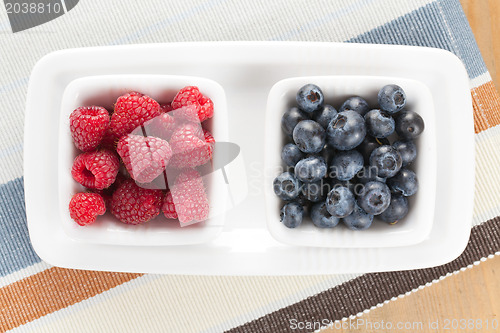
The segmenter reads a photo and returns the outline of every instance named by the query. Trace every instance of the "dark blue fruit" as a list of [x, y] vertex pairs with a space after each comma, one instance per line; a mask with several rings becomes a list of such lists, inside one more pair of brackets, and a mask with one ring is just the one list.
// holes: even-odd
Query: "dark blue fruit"
[[422, 117], [415, 112], [411, 111], [405, 111], [401, 111], [398, 115], [395, 120], [395, 129], [397, 133], [401, 138], [406, 139], [414, 139], [418, 137], [424, 130], [425, 126]]
[[409, 206], [407, 198], [399, 194], [393, 194], [391, 197], [390, 205], [385, 211], [378, 216], [382, 221], [394, 224], [405, 217], [409, 210]]
[[366, 135], [366, 129], [363, 117], [355, 111], [347, 110], [348, 111], [339, 112], [331, 121], [327, 128], [327, 135], [329, 144], [334, 148], [341, 150], [349, 150], [358, 146], [364, 139]]
[[402, 163], [402, 159], [398, 151], [393, 147], [388, 145], [384, 145], [377, 148], [372, 152], [370, 156], [369, 163], [370, 167], [375, 167], [377, 170], [377, 176], [384, 178], [393, 177], [401, 169]]
[[326, 201], [326, 208], [331, 215], [336, 217], [341, 218], [345, 217], [349, 215], [353, 212], [355, 204], [355, 199], [353, 194], [347, 187], [339, 186], [335, 187], [328, 193]]
[[363, 210], [369, 214], [374, 215], [378, 215], [387, 209], [390, 203], [391, 195], [389, 187], [385, 184], [377, 181], [372, 181], [365, 184], [362, 193], [358, 197], [357, 201], [359, 205]]
[[331, 228], [337, 226], [339, 222], [339, 218], [331, 215], [327, 210], [325, 202], [320, 202], [313, 205], [311, 209], [310, 216], [314, 225], [320, 228]]
[[370, 162], [369, 161], [370, 156], [373, 150], [383, 145], [389, 145], [390, 143], [388, 139], [386, 138], [375, 138], [369, 135], [366, 135], [365, 139], [363, 141], [356, 149], [361, 152], [366, 163]]
[[342, 105], [339, 110], [339, 112], [340, 112], [348, 110], [354, 111], [358, 113], [362, 116], [364, 116], [370, 109], [369, 105], [368, 104], [364, 99], [358, 96], [354, 96], [347, 99]]
[[384, 183], [386, 182], [386, 178], [379, 177], [378, 174], [378, 168], [376, 167], [364, 166], [356, 175], [356, 181], [361, 184], [365, 184], [371, 181], [378, 181]]
[[398, 151], [401, 156], [402, 160], [402, 166], [404, 167], [409, 165], [416, 159], [417, 155], [417, 148], [415, 144], [412, 140], [403, 140], [401, 141], [397, 141], [393, 143], [393, 147]]
[[292, 107], [283, 114], [281, 121], [281, 127], [284, 133], [288, 135], [290, 137], [292, 137], [293, 131], [295, 127], [300, 121], [309, 119], [309, 115], [304, 112], [296, 107]]
[[304, 211], [303, 207], [297, 203], [291, 202], [284, 205], [281, 210], [280, 215], [280, 220], [286, 227], [291, 228], [296, 228], [302, 223]]
[[297, 163], [299, 161], [305, 157], [305, 154], [294, 144], [289, 143], [284, 146], [281, 153], [281, 157], [284, 162], [287, 166], [294, 167]]
[[296, 95], [296, 100], [299, 108], [306, 112], [310, 113], [314, 111], [319, 110], [319, 108], [323, 106], [324, 98], [323, 93], [319, 87], [313, 84], [307, 84], [299, 89]]
[[332, 159], [330, 166], [330, 176], [338, 179], [344, 181], [352, 179], [363, 167], [364, 161], [362, 155], [356, 150], [350, 150], [348, 151], [343, 151], [336, 154]]
[[301, 189], [301, 183], [292, 173], [288, 172], [284, 172], [275, 178], [273, 184], [273, 188], [276, 195], [283, 200], [293, 200], [298, 196]]
[[349, 229], [354, 230], [363, 230], [368, 229], [371, 225], [373, 221], [373, 216], [364, 211], [357, 203], [355, 205], [353, 212], [349, 215], [343, 218], [343, 222]]
[[326, 104], [318, 110], [313, 113], [312, 115], [312, 119], [319, 123], [324, 129], [326, 129], [328, 125], [333, 118], [337, 113], [337, 111], [333, 106]]
[[325, 140], [326, 136], [325, 131], [321, 125], [316, 122], [312, 120], [303, 120], [296, 125], [293, 131], [293, 139], [298, 148], [302, 151], [306, 153], [316, 153], [320, 152], [323, 148], [325, 144]]
[[406, 103], [406, 95], [403, 89], [397, 85], [393, 84], [384, 86], [379, 92], [378, 95], [378, 102], [381, 109], [389, 113], [389, 114], [393, 114], [403, 109]]
[[333, 157], [336, 153], [336, 150], [330, 146], [331, 145], [326, 144], [321, 152], [322, 157], [324, 158], [327, 164], [331, 164], [330, 163]]
[[388, 179], [387, 183], [392, 192], [400, 193], [405, 196], [411, 196], [415, 194], [418, 190], [418, 179], [416, 175], [412, 170], [406, 169], [402, 169], [393, 177]]
[[365, 114], [364, 118], [365, 120], [366, 129], [368, 134], [376, 138], [385, 138], [389, 136], [394, 132], [395, 128], [395, 121], [391, 116], [384, 112], [378, 109], [374, 109]]
[[322, 180], [321, 181], [310, 183], [303, 183], [301, 189], [301, 190], [303, 194], [306, 199], [312, 202], [318, 202], [324, 200], [326, 196], [328, 188], [328, 184]]
[[341, 181], [335, 178], [332, 178], [329, 184], [328, 193], [333, 189], [339, 187], [344, 187], [348, 188], [353, 194], [355, 192], [355, 188], [357, 184], [352, 180], [345, 181]]
[[304, 182], [308, 182], [308, 183], [320, 181], [322, 179], [327, 175], [327, 165], [323, 157], [319, 156], [311, 156], [306, 158], [299, 161], [296, 165], [294, 170], [296, 178]]

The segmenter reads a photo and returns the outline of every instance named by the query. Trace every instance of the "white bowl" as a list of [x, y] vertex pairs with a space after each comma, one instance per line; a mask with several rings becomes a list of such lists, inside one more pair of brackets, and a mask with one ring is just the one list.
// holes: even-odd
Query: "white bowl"
[[[228, 141], [226, 97], [223, 88], [214, 81], [197, 77], [162, 75], [104, 75], [85, 77], [72, 81], [65, 90], [63, 95], [59, 119], [58, 180], [58, 194], [60, 222], [64, 231], [70, 238], [85, 242], [109, 244], [150, 246], [151, 245], [182, 245], [206, 242], [214, 238], [222, 231], [225, 215], [226, 193], [222, 175], [216, 171], [203, 176], [208, 192], [210, 204], [210, 216], [206, 221], [183, 227], [175, 220], [168, 220], [161, 214], [149, 222], [139, 225], [130, 225], [122, 223], [110, 213], [98, 217], [94, 224], [81, 227], [75, 223], [69, 215], [68, 205], [72, 195], [85, 189], [72, 178], [70, 171], [75, 157], [81, 153], [74, 147], [69, 128], [69, 114], [78, 107], [96, 105], [112, 110], [114, 104], [119, 96], [132, 91], [137, 91], [150, 96], [161, 103], [170, 102], [180, 88], [191, 85], [198, 86], [201, 92], [214, 101], [214, 117], [203, 122], [203, 126], [212, 133], [216, 141]], [[217, 151], [214, 151], [214, 159], [217, 159]]]
[[[435, 112], [430, 91], [424, 84], [414, 80], [388, 77], [354, 76], [314, 76], [310, 77], [298, 77], [281, 80], [273, 86], [269, 94], [266, 115], [266, 148], [265, 155], [266, 185], [265, 189], [266, 199], [267, 226], [273, 237], [279, 241], [290, 245], [343, 248], [364, 248], [405, 246], [420, 243], [429, 235], [432, 227], [434, 213], [437, 163], [436, 154]], [[281, 159], [281, 149], [288, 141], [281, 129], [281, 118], [284, 112], [296, 104], [295, 96], [300, 87], [309, 83], [317, 84], [322, 90], [325, 97], [325, 103], [334, 106], [337, 110], [347, 98], [357, 95], [365, 98], [373, 109], [377, 106], [377, 93], [384, 85], [393, 83], [403, 87], [407, 96], [407, 103], [404, 109], [416, 111], [423, 117], [425, 124], [425, 131], [416, 141], [418, 157], [411, 167], [417, 174], [419, 182], [419, 191], [409, 199], [410, 207], [408, 215], [396, 224], [390, 225], [375, 218], [371, 228], [361, 231], [348, 230], [341, 222], [338, 227], [321, 229], [314, 226], [307, 216], [299, 227], [290, 230], [280, 222], [280, 210], [284, 203], [274, 194], [272, 186], [273, 180], [278, 174], [286, 170], [286, 166]]]

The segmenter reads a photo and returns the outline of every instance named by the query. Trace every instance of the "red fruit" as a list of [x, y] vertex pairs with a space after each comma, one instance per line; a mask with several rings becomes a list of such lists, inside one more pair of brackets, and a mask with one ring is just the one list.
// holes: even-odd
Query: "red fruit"
[[90, 189], [103, 189], [109, 187], [114, 182], [119, 169], [119, 160], [115, 153], [109, 150], [99, 150], [97, 151], [82, 153], [75, 158], [71, 172], [75, 181]]
[[207, 143], [213, 146], [215, 145], [215, 140], [213, 136], [208, 130], [204, 129], [203, 130], [204, 136], [206, 143]]
[[112, 134], [110, 129], [109, 126], [105, 133], [103, 138], [102, 139], [100, 144], [100, 148], [112, 150], [116, 150], [116, 146], [118, 141], [118, 139], [113, 133]]
[[198, 88], [194, 86], [188, 86], [181, 89], [174, 98], [171, 104], [172, 108], [175, 110], [182, 108], [194, 108], [200, 122], [212, 117], [214, 113], [214, 107], [213, 103], [211, 99], [201, 94]]
[[189, 169], [182, 171], [176, 179], [174, 185], [171, 189], [173, 200], [175, 204], [175, 210], [181, 223], [196, 222], [202, 221], [208, 219], [209, 209], [209, 202], [204, 187], [203, 181], [199, 173], [194, 169]]
[[[175, 126], [175, 119], [170, 114], [164, 113], [148, 121], [142, 126], [147, 136], [152, 136], [166, 140], [169, 140], [174, 130]], [[133, 134], [143, 135], [142, 128], [132, 131]]]
[[99, 144], [103, 138], [109, 126], [110, 120], [109, 114], [107, 110], [101, 107], [95, 106], [91, 106], [89, 107], [80, 107], [74, 110], [70, 115], [70, 130], [75, 146], [80, 150], [86, 152], [95, 149]]
[[115, 137], [120, 138], [124, 135], [131, 133], [136, 128], [142, 125], [149, 120], [160, 115], [161, 113], [159, 104], [155, 100], [148, 96], [137, 92], [133, 92], [119, 97], [116, 102], [114, 112], [111, 118], [110, 126], [111, 132]]
[[173, 110], [171, 103], [167, 103], [165, 104], [161, 104], [160, 106], [160, 110], [165, 113], [169, 112]]
[[163, 192], [160, 190], [145, 189], [138, 186], [136, 184], [133, 180], [130, 179], [123, 182], [115, 191], [112, 196], [111, 209], [112, 214], [118, 218], [122, 222], [128, 224], [139, 224], [147, 222], [160, 214], [163, 198]]
[[177, 219], [178, 217], [175, 208], [172, 195], [170, 189], [166, 194], [163, 201], [162, 210], [166, 218], [171, 219]]
[[95, 193], [86, 192], [84, 193], [78, 193], [73, 196], [70, 201], [69, 206], [70, 215], [73, 220], [78, 224], [82, 226], [91, 224], [95, 222], [96, 216], [104, 214], [106, 210], [105, 203], [103, 199], [99, 194]]
[[[198, 124], [192, 123], [185, 123], [173, 133], [170, 142], [174, 155], [170, 162], [170, 166], [177, 168], [191, 167], [192, 168], [206, 163], [212, 158], [213, 150], [213, 144], [206, 142], [204, 133], [202, 129]], [[210, 134], [211, 141], [214, 138]]]
[[117, 151], [122, 159], [127, 170], [133, 179], [140, 183], [148, 183], [152, 181], [162, 173], [172, 156], [172, 151], [168, 142], [164, 140], [154, 137], [146, 137], [129, 134], [120, 139], [117, 146]]

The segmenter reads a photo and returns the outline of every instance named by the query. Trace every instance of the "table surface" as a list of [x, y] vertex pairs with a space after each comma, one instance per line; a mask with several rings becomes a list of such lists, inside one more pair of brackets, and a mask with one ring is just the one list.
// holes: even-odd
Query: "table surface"
[[[413, 326], [413, 330], [403, 330], [407, 332], [411, 331], [420, 332], [471, 332], [475, 331], [486, 332], [500, 332], [500, 257], [498, 255], [462, 272], [452, 275], [437, 283], [371, 311], [361, 317], [367, 324], [361, 325], [357, 328], [323, 330], [322, 333], [333, 332], [384, 332], [381, 328], [376, 329], [376, 324], [391, 322], [395, 327], [397, 322]], [[460, 0], [472, 29], [487, 67], [497, 88], [500, 89], [500, 40], [497, 35], [500, 30], [500, 0]], [[453, 318], [459, 321], [465, 319], [467, 324], [472, 320], [482, 323], [483, 328], [456, 330], [452, 330]], [[499, 327], [495, 330], [491, 328], [491, 324], [496, 319]], [[445, 328], [445, 323], [449, 323], [449, 329]], [[368, 322], [372, 323], [370, 328]], [[438, 325], [436, 330], [436, 320]], [[487, 330], [486, 325], [490, 326]]]

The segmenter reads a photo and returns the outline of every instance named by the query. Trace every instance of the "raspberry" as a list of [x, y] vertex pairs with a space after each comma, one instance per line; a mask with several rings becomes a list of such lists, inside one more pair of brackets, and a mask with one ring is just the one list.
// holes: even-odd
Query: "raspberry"
[[199, 173], [194, 169], [187, 169], [180, 173], [176, 179], [174, 185], [171, 189], [173, 200], [178, 217], [180, 223], [197, 222], [208, 219], [209, 209], [209, 202], [204, 187], [203, 181]]
[[171, 103], [167, 103], [165, 104], [161, 104], [160, 107], [161, 112], [165, 113], [169, 112], [173, 110]]
[[[199, 125], [192, 123], [185, 123], [173, 133], [170, 143], [174, 154], [170, 162], [170, 166], [177, 168], [190, 167], [194, 167], [205, 164], [207, 162], [212, 158], [213, 150], [213, 144], [206, 142], [204, 133], [202, 129]], [[213, 140], [213, 138], [210, 134], [208, 139]]]
[[80, 107], [74, 110], [70, 115], [70, 130], [75, 146], [80, 150], [85, 152], [90, 151], [96, 148], [103, 138], [109, 126], [110, 118], [107, 110], [101, 107], [93, 106], [88, 107]]
[[166, 218], [171, 219], [176, 219], [179, 217], [178, 216], [176, 212], [171, 191], [167, 191], [163, 201], [162, 210]]
[[69, 206], [70, 215], [73, 220], [78, 224], [82, 226], [91, 224], [95, 222], [96, 216], [104, 214], [106, 210], [105, 203], [103, 199], [99, 194], [95, 193], [86, 192], [84, 193], [78, 193], [73, 196], [70, 201]]
[[171, 104], [172, 108], [175, 110], [185, 107], [193, 107], [197, 114], [200, 122], [212, 117], [214, 113], [214, 107], [213, 103], [211, 99], [201, 94], [198, 88], [194, 86], [188, 86], [181, 89], [174, 98]]
[[172, 151], [168, 142], [164, 140], [154, 137], [146, 137], [129, 134], [120, 139], [117, 146], [117, 151], [124, 163], [127, 170], [133, 179], [140, 183], [147, 183], [152, 181], [162, 173], [172, 156]]
[[204, 136], [206, 143], [207, 143], [212, 146], [216, 145], [215, 144], [215, 140], [213, 136], [208, 130], [204, 129], [203, 130]]
[[116, 150], [116, 147], [118, 139], [111, 131], [110, 128], [108, 128], [105, 133], [103, 138], [102, 139], [100, 144], [100, 148], [112, 150]]
[[138, 186], [136, 184], [133, 180], [130, 179], [123, 182], [115, 191], [112, 197], [111, 210], [112, 214], [118, 218], [123, 223], [136, 225], [147, 222], [160, 214], [163, 198], [163, 192], [160, 190], [145, 189]]
[[142, 125], [147, 121], [161, 114], [159, 103], [150, 97], [137, 92], [134, 92], [120, 96], [117, 100], [113, 114], [111, 117], [110, 128], [115, 137], [120, 138], [124, 135], [128, 134], [138, 127]]
[[114, 182], [119, 169], [119, 160], [114, 152], [107, 150], [99, 150], [97, 151], [82, 153], [75, 158], [71, 172], [75, 181], [90, 189], [103, 189], [109, 187]]
[[[170, 114], [164, 113], [159, 116], [152, 119], [144, 123], [143, 127], [145, 132], [147, 136], [152, 136], [166, 140], [169, 140], [174, 130], [175, 126], [175, 119]], [[139, 135], [143, 134], [141, 127], [140, 132], [138, 128], [131, 133], [135, 134], [139, 134]]]

